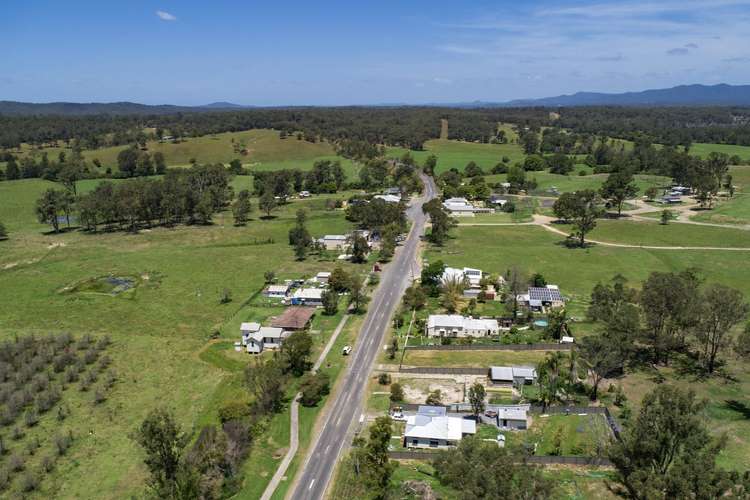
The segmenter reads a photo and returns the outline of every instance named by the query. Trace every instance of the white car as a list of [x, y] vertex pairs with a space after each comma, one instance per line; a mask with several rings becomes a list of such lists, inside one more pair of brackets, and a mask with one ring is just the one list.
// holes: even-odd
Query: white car
[[350, 354], [352, 350], [352, 347], [348, 345], [345, 345], [342, 350], [342, 354], [345, 355], [345, 356]]

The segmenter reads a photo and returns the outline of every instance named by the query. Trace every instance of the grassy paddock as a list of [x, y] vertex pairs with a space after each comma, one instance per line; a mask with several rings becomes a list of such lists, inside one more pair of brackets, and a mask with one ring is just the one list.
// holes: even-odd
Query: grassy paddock
[[[239, 328], [226, 326], [245, 317], [265, 318], [275, 310], [243, 302], [262, 287], [266, 269], [288, 276], [308, 276], [334, 267], [335, 263], [317, 261], [315, 257], [298, 263], [287, 240], [297, 207], [309, 207], [308, 227], [313, 235], [342, 232], [351, 228], [340, 210], [326, 211], [321, 197], [295, 201], [281, 208], [273, 220], [259, 220], [257, 210], [246, 227], [234, 227], [230, 213], [216, 214], [213, 226], [181, 226], [144, 230], [137, 234], [113, 233], [92, 235], [74, 231], [53, 236], [33, 218], [33, 205], [39, 193], [53, 184], [39, 180], [0, 182], [0, 216], [11, 232], [9, 240], [0, 244], [0, 340], [26, 334], [68, 331], [74, 334], [110, 335], [114, 344], [108, 351], [119, 378], [106, 405], [71, 404], [71, 415], [65, 422], [79, 435], [69, 453], [70, 459], [43, 480], [41, 492], [71, 498], [123, 498], [143, 493], [145, 471], [141, 452], [128, 436], [152, 408], [163, 405], [173, 409], [187, 432], [197, 433], [204, 424], [216, 422], [216, 410], [225, 401], [246, 396], [240, 369], [250, 358], [231, 349], [231, 342], [239, 338]], [[138, 277], [141, 281], [135, 292], [121, 295], [61, 292], [63, 288], [83, 280], [109, 275]], [[312, 327], [322, 332], [314, 337], [317, 350], [335, 326], [335, 319], [318, 317]], [[281, 444], [272, 451], [283, 446], [283, 422], [271, 422], [267, 439]], [[208, 335], [218, 330], [225, 333], [222, 342], [208, 345]], [[228, 288], [234, 301], [227, 304], [219, 304], [222, 289]], [[347, 269], [366, 270], [365, 266], [345, 265]]]
[[[516, 144], [483, 144], [441, 139], [434, 139], [425, 142], [424, 151], [410, 151], [410, 154], [421, 164], [430, 154], [437, 155], [438, 161], [435, 171], [438, 174], [453, 168], [461, 170], [472, 160], [488, 173], [497, 164], [501, 162], [503, 156], [509, 157], [511, 164], [518, 161], [523, 161], [524, 155], [520, 146]], [[400, 157], [408, 150], [401, 148], [388, 148], [387, 156]]]
[[[599, 220], [595, 230], [588, 235], [590, 239], [608, 242], [641, 245], [668, 246], [731, 247], [750, 248], [750, 231], [735, 229], [693, 225], [676, 223], [662, 225], [656, 222], [617, 220]], [[560, 229], [566, 229], [562, 225]]]

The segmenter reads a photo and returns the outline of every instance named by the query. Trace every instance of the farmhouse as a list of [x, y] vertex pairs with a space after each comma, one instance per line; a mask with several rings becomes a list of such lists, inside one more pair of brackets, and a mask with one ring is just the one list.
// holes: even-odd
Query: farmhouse
[[474, 216], [475, 213], [491, 213], [495, 210], [491, 208], [479, 208], [472, 205], [464, 198], [449, 198], [443, 203], [443, 207], [452, 215], [457, 216]]
[[295, 290], [291, 298], [291, 305], [313, 306], [312, 307], [322, 306], [322, 294], [325, 289], [319, 288], [302, 288]]
[[269, 285], [263, 293], [266, 297], [273, 298], [285, 298], [289, 292], [290, 284], [283, 284], [278, 285]]
[[521, 304], [532, 310], [544, 312], [545, 308], [556, 308], [564, 306], [564, 299], [561, 294], [557, 285], [548, 284], [544, 287], [529, 287], [527, 294], [518, 295], [518, 299]]
[[242, 339], [242, 344], [243, 346], [247, 345], [247, 339], [253, 334], [259, 331], [261, 327], [260, 323], [254, 322], [242, 322], [240, 328]]
[[327, 250], [342, 250], [348, 246], [348, 239], [346, 235], [326, 235], [317, 241]]
[[499, 327], [497, 321], [493, 319], [476, 319], [459, 315], [429, 315], [427, 325], [427, 333], [428, 337], [480, 337], [498, 335], [499, 331]]
[[315, 277], [315, 281], [322, 283], [328, 283], [328, 281], [331, 275], [331, 272], [318, 272]]
[[375, 194], [374, 199], [379, 199], [383, 200], [387, 203], [400, 203], [401, 201], [401, 197], [396, 195], [386, 194], [382, 194], [384, 195], [376, 195]]
[[276, 349], [280, 347], [283, 341], [291, 332], [285, 332], [282, 328], [272, 327], [261, 327], [260, 329], [247, 337], [247, 353], [260, 354], [265, 349]]
[[473, 288], [478, 288], [483, 274], [481, 270], [472, 268], [464, 267], [463, 269], [446, 267], [441, 278], [441, 282], [443, 283], [454, 280], [466, 280], [469, 286]]
[[466, 419], [459, 416], [448, 416], [445, 407], [425, 406], [420, 406], [416, 415], [408, 416], [404, 436], [404, 446], [411, 448], [443, 448], [457, 445], [464, 436], [476, 434], [476, 422], [470, 419]]
[[516, 366], [512, 367], [504, 366], [494, 366], [490, 368], [490, 380], [493, 384], [502, 385], [525, 385], [532, 384], [536, 381], [537, 375], [535, 367], [525, 366]]
[[507, 205], [508, 200], [505, 198], [495, 194], [492, 194], [489, 199], [488, 202], [493, 205], [501, 207], [504, 207], [506, 203]]
[[314, 309], [308, 307], [292, 306], [286, 309], [283, 313], [273, 320], [271, 322], [271, 326], [290, 331], [304, 330], [308, 327], [315, 313]]

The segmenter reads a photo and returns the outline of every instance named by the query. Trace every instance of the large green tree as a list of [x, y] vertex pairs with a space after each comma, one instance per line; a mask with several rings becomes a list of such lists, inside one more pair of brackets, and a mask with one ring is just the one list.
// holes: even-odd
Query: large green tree
[[617, 207], [617, 213], [621, 216], [623, 203], [627, 200], [635, 197], [639, 189], [636, 185], [633, 175], [628, 169], [611, 173], [602, 185], [599, 192], [602, 198], [610, 201], [613, 205]]
[[563, 193], [555, 202], [553, 206], [553, 211], [556, 216], [564, 220], [572, 222], [573, 230], [570, 237], [577, 239], [580, 246], [585, 246], [585, 236], [596, 227], [596, 220], [603, 215], [603, 211], [600, 207], [600, 202], [598, 194], [595, 191], [587, 189], [570, 193]]
[[704, 499], [717, 499], [726, 495], [733, 486], [732, 475], [716, 466], [716, 459], [724, 444], [724, 440], [714, 438], [707, 429], [703, 413], [705, 403], [696, 400], [694, 393], [668, 385], [660, 385], [644, 397], [639, 415], [623, 434], [621, 440], [614, 442], [609, 451], [609, 458], [614, 463], [617, 473], [617, 487], [620, 493], [628, 498], [648, 500], [685, 498]]
[[730, 331], [738, 323], [745, 319], [750, 309], [741, 292], [721, 284], [712, 284], [707, 287], [703, 293], [701, 299], [702, 307], [695, 328], [695, 335], [700, 347], [700, 354], [705, 370], [709, 373], [713, 373], [719, 360], [719, 356], [731, 343]]
[[135, 432], [133, 439], [141, 446], [145, 453], [144, 462], [149, 472], [148, 484], [157, 498], [174, 498], [177, 487], [177, 480], [181, 457], [189, 437], [183, 433], [172, 412], [163, 408], [158, 408], [150, 412]]

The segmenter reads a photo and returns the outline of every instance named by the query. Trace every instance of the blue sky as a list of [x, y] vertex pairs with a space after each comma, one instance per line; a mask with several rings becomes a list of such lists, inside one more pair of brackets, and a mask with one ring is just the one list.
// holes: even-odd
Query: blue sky
[[126, 100], [152, 104], [165, 103], [192, 105], [221, 100], [253, 105], [408, 103], [494, 101], [555, 95], [583, 90], [614, 92], [666, 87], [686, 83], [750, 83], [750, 0], [499, 1], [409, 0], [299, 2], [295, 1], [113, 1], [5, 0], [0, 3], [0, 100], [97, 102]]

